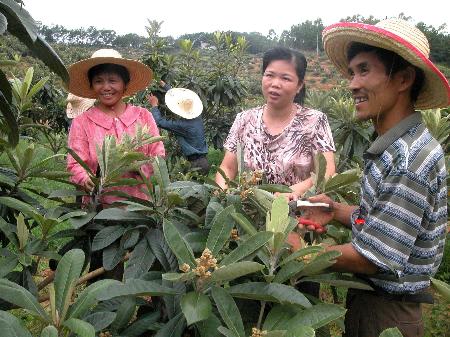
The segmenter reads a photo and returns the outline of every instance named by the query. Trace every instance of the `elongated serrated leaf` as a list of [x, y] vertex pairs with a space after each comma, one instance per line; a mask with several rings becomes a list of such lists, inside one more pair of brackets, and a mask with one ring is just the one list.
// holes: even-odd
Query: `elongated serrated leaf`
[[284, 265], [282, 267], [276, 274], [275, 277], [272, 282], [277, 283], [283, 283], [293, 277], [297, 274], [302, 270], [304, 269], [305, 265], [303, 262], [297, 261], [293, 260], [295, 261], [291, 261]]
[[154, 173], [153, 173], [158, 185], [160, 186], [161, 191], [165, 190], [169, 185], [170, 181], [166, 163], [164, 159], [161, 157], [156, 157], [152, 160], [152, 164]]
[[6, 257], [4, 258], [0, 257], [0, 278], [2, 278], [4, 277], [16, 268], [19, 262], [18, 258], [15, 256], [9, 256], [11, 257]]
[[87, 224], [94, 218], [97, 213], [93, 211], [90, 212], [86, 212], [84, 213], [86, 214], [75, 217], [71, 217], [69, 220], [69, 221], [73, 227], [73, 228], [78, 229], [86, 225]]
[[242, 262], [237, 262], [229, 265], [223, 266], [219, 268], [212, 272], [211, 277], [211, 282], [224, 282], [229, 281], [235, 279], [244, 275], [250, 274], [264, 269], [264, 265], [260, 264], [256, 262], [248, 261], [240, 261]]
[[93, 326], [95, 331], [96, 332], [100, 331], [106, 328], [114, 321], [116, 317], [116, 313], [112, 312], [106, 312], [103, 311], [99, 312], [95, 312], [84, 317], [83, 320]]
[[130, 279], [125, 282], [125, 284], [114, 284], [105, 289], [103, 289], [98, 293], [97, 298], [102, 301], [111, 299], [115, 297], [122, 296], [132, 295], [139, 296], [154, 296], [171, 295], [175, 295], [178, 293], [173, 289], [162, 286], [156, 282], [151, 281], [147, 281], [135, 279]]
[[270, 311], [267, 315], [262, 326], [262, 330], [266, 330], [271, 331], [280, 329], [280, 327], [286, 326], [286, 322], [293, 317], [302, 310], [300, 307], [292, 305], [275, 305]]
[[181, 337], [184, 329], [186, 325], [186, 321], [184, 315], [180, 313], [167, 322], [157, 333], [154, 337]]
[[58, 331], [55, 326], [51, 325], [50, 325], [46, 327], [42, 330], [40, 337], [58, 337]]
[[176, 256], [173, 253], [166, 241], [162, 232], [158, 229], [154, 229], [149, 231], [146, 235], [147, 240], [152, 249], [153, 252], [165, 271], [177, 271], [179, 266]]
[[301, 282], [315, 282], [323, 284], [327, 284], [333, 286], [350, 288], [354, 289], [373, 290], [373, 289], [368, 283], [361, 279], [349, 275], [334, 273], [328, 274], [322, 274], [309, 277], [305, 277], [301, 279]]
[[234, 212], [234, 206], [229, 206], [224, 209], [216, 214], [211, 224], [211, 228], [206, 245], [206, 246], [211, 252], [213, 256], [217, 256], [220, 251], [230, 237], [231, 233], [234, 223], [230, 215]]
[[40, 224], [44, 222], [44, 218], [40, 213], [39, 215], [38, 211], [28, 204], [20, 200], [10, 197], [0, 197], [0, 204], [2, 204], [15, 209], [37, 221]]
[[237, 213], [232, 213], [230, 214], [231, 216], [242, 229], [248, 234], [253, 235], [257, 233], [257, 231], [255, 227], [243, 214], [239, 213], [235, 212]]
[[15, 115], [13, 111], [13, 107], [0, 90], [0, 110], [4, 118], [6, 124], [3, 131], [7, 133], [8, 137], [8, 142], [10, 147], [14, 147], [18, 144], [19, 138], [19, 127]]
[[182, 282], [194, 279], [196, 275], [195, 274], [194, 272], [188, 272], [186, 273], [166, 273], [162, 275], [162, 278], [165, 280], [173, 282]]
[[355, 171], [352, 172], [337, 174], [334, 176], [329, 178], [325, 184], [324, 188], [323, 193], [329, 193], [338, 191], [343, 188], [348, 186], [359, 181], [360, 179], [359, 174]]
[[433, 278], [429, 278], [431, 279], [431, 283], [434, 289], [435, 289], [448, 301], [450, 301], [450, 286], [446, 283], [440, 280]]
[[124, 278], [127, 279], [134, 278], [138, 278], [149, 270], [155, 260], [155, 256], [152, 251], [150, 246], [144, 237], [135, 247], [131, 254], [130, 258], [127, 262], [124, 273]]
[[302, 248], [289, 255], [285, 258], [284, 258], [280, 264], [280, 266], [281, 266], [289, 262], [310, 254], [314, 254], [322, 251], [325, 249], [321, 246], [307, 246], [309, 247]]
[[123, 259], [125, 256], [125, 250], [121, 247], [119, 242], [115, 240], [115, 242], [109, 245], [108, 247], [104, 248], [102, 252], [103, 266], [106, 270], [111, 270], [115, 268]]
[[286, 323], [286, 328], [294, 326], [301, 326], [299, 325], [308, 326], [317, 329], [328, 324], [337, 319], [345, 315], [346, 309], [339, 305], [323, 303], [320, 303], [311, 307], [307, 308], [295, 316]]
[[[7, 102], [11, 102], [12, 98], [12, 94], [11, 87], [10, 83], [8, 79], [3, 71], [0, 71], [0, 84], [1, 90]], [[1, 13], [0, 15], [0, 21], [4, 22], [1, 20], [1, 16], [4, 20], [5, 18]]]
[[0, 229], [3, 233], [14, 246], [18, 247], [19, 243], [17, 239], [17, 227], [11, 224], [6, 222], [1, 216], [0, 219]]
[[193, 231], [189, 233], [188, 233], [183, 236], [184, 240], [188, 243], [194, 253], [198, 253], [203, 252], [206, 246], [207, 239], [208, 233], [207, 231]]
[[222, 326], [219, 326], [217, 330], [223, 335], [226, 337], [239, 337], [239, 335], [237, 335], [232, 331], [231, 330], [226, 328]]
[[116, 316], [114, 320], [111, 325], [111, 329], [116, 331], [126, 326], [133, 317], [136, 311], [136, 298], [131, 296], [128, 296], [121, 298], [121, 302], [116, 312]]
[[389, 328], [383, 331], [379, 336], [380, 337], [403, 337], [402, 332], [401, 334], [400, 330], [396, 327], [392, 328]]
[[77, 297], [75, 302], [70, 307], [67, 314], [67, 317], [72, 318], [82, 318], [88, 311], [92, 307], [98, 302], [97, 295], [102, 291], [110, 286], [115, 285], [121, 285], [122, 283], [115, 280], [111, 280], [107, 279], [98, 281], [90, 285], [81, 292]]
[[212, 313], [211, 313], [209, 317], [205, 320], [196, 323], [197, 330], [199, 331], [200, 337], [207, 337], [216, 336], [217, 334], [217, 330], [221, 323], [217, 316]]
[[68, 296], [71, 287], [73, 283], [77, 281], [81, 274], [84, 262], [85, 256], [83, 251], [79, 249], [73, 249], [66, 253], [59, 262], [55, 275], [54, 283], [55, 289], [55, 302], [56, 308], [61, 315], [64, 308], [67, 304], [66, 302], [71, 300]]
[[17, 218], [17, 235], [19, 242], [19, 246], [20, 250], [23, 250], [27, 243], [28, 243], [29, 233], [28, 229], [25, 223], [24, 218], [22, 214], [19, 214]]
[[266, 226], [266, 230], [272, 232], [284, 232], [285, 229], [289, 222], [289, 206], [287, 201], [284, 196], [279, 196], [274, 199], [270, 213], [270, 217], [267, 222]]
[[104, 209], [98, 213], [95, 217], [95, 219], [99, 220], [122, 221], [149, 221], [148, 217], [135, 212], [131, 212], [124, 209], [118, 208], [106, 208], [108, 209]]
[[173, 223], [167, 219], [163, 219], [163, 228], [164, 236], [173, 253], [175, 254], [178, 259], [180, 265], [186, 263], [192, 267], [195, 265], [195, 259], [192, 251], [189, 246], [182, 237]]
[[214, 287], [211, 289], [211, 293], [217, 308], [223, 320], [228, 328], [235, 336], [240, 337], [244, 337], [245, 335], [244, 327], [241, 316], [234, 300], [227, 291], [220, 287]]
[[188, 326], [194, 323], [207, 319], [211, 313], [212, 307], [209, 297], [201, 293], [195, 292], [194, 291], [183, 295], [181, 299], [180, 305], [186, 319]]
[[287, 330], [283, 337], [296, 337], [300, 336], [305, 337], [314, 337], [316, 336], [315, 331], [313, 328], [306, 326], [298, 325], [300, 326], [294, 326]]
[[259, 232], [246, 240], [236, 248], [229, 254], [224, 257], [218, 266], [223, 266], [231, 264], [236, 262], [248, 256], [256, 251], [269, 241], [273, 236], [273, 232]]
[[341, 253], [337, 251], [328, 251], [316, 257], [312, 261], [305, 265], [305, 267], [295, 276], [298, 277], [314, 275], [320, 273], [327, 268], [331, 266], [335, 263], [335, 259], [341, 255]]
[[94, 327], [90, 324], [82, 320], [73, 318], [70, 318], [62, 323], [62, 325], [66, 327], [71, 331], [81, 337], [95, 337], [95, 331]]
[[272, 193], [277, 193], [275, 192], [282, 193], [292, 193], [292, 189], [288, 186], [279, 184], [260, 184], [262, 185], [258, 185], [258, 188]]
[[112, 226], [106, 227], [97, 233], [94, 238], [92, 244], [92, 251], [95, 251], [100, 250], [108, 246], [114, 242], [119, 238], [120, 238], [125, 231], [125, 228], [121, 225], [114, 225], [116, 226]]
[[233, 297], [274, 302], [284, 304], [296, 304], [305, 307], [311, 307], [311, 303], [309, 301], [303, 294], [293, 287], [282, 284], [275, 283], [253, 282], [249, 282], [230, 287], [228, 291]]
[[24, 328], [21, 323], [19, 319], [13, 315], [9, 313], [4, 311], [0, 311], [0, 331], [3, 336], [20, 337], [32, 337], [31, 333]]
[[122, 332], [123, 335], [129, 337], [139, 337], [143, 335], [146, 331], [151, 330], [157, 330], [157, 325], [159, 325], [158, 320], [160, 317], [160, 311], [156, 311], [141, 316], [129, 326]]
[[208, 205], [206, 209], [205, 222], [205, 227], [210, 229], [212, 221], [217, 213], [222, 210], [223, 210], [224, 207], [218, 202], [216, 201], [211, 201]]

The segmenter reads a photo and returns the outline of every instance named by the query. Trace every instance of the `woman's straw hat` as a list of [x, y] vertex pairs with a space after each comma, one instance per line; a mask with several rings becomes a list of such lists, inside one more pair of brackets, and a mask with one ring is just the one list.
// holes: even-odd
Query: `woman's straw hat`
[[201, 114], [203, 109], [203, 105], [201, 100], [199, 96], [194, 92], [188, 89], [180, 88], [171, 88], [165, 95], [165, 102], [168, 108], [174, 113], [183, 118], [188, 119], [192, 119], [197, 117]]
[[66, 112], [68, 118], [72, 119], [80, 115], [94, 105], [94, 104], [96, 100], [95, 99], [79, 97], [71, 93], [69, 93], [66, 100], [67, 101], [67, 105]]
[[70, 78], [69, 87], [69, 91], [78, 96], [90, 98], [96, 98], [97, 96], [90, 86], [88, 75], [89, 69], [96, 65], [108, 63], [124, 66], [128, 71], [130, 75], [130, 81], [127, 86], [124, 96], [130, 96], [137, 92], [146, 88], [152, 79], [153, 73], [149, 67], [138, 61], [122, 58], [119, 52], [113, 49], [100, 49], [93, 53], [92, 57], [72, 64], [68, 69]]
[[443, 107], [450, 105], [450, 88], [446, 78], [429, 59], [430, 50], [428, 40], [421, 31], [404, 20], [398, 19], [388, 19], [379, 22], [375, 25], [356, 23], [342, 22], [326, 27], [323, 32], [323, 38], [324, 48], [329, 58], [344, 76], [348, 76], [348, 68], [347, 53], [350, 45], [355, 42], [362, 43], [378, 47], [395, 52], [413, 65], [423, 70], [425, 77], [424, 84], [416, 102], [415, 107], [419, 109], [425, 109]]

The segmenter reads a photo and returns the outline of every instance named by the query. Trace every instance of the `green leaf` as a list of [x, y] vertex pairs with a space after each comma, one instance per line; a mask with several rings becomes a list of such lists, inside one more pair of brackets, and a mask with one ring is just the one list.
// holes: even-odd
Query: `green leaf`
[[45, 219], [42, 215], [38, 213], [38, 211], [28, 204], [24, 202], [14, 198], [10, 197], [0, 197], [0, 204], [13, 208], [37, 221], [40, 224], [44, 223]]
[[157, 333], [154, 337], [181, 337], [185, 327], [186, 323], [183, 313], [180, 313], [167, 322]]
[[274, 280], [273, 278], [273, 282], [278, 283], [283, 283], [293, 277], [302, 270], [304, 269], [305, 265], [303, 262], [297, 261], [291, 261], [286, 264], [282, 266], [282, 267], [276, 274]]
[[231, 264], [243, 259], [256, 251], [269, 241], [273, 236], [273, 232], [259, 232], [246, 240], [236, 248], [229, 254], [224, 257], [218, 266], [223, 266]]
[[100, 312], [95, 312], [83, 318], [84, 321], [90, 324], [94, 327], [95, 332], [101, 331], [102, 330], [108, 327], [114, 321], [116, 317], [116, 313], [112, 312], [108, 312], [102, 311]]
[[2, 91], [0, 91], [0, 110], [4, 118], [5, 123], [4, 128], [8, 136], [8, 144], [10, 147], [14, 147], [18, 144], [19, 140], [19, 127], [14, 113], [13, 108], [9, 101], [4, 96]]
[[93, 240], [92, 245], [92, 251], [97, 251], [109, 246], [110, 245], [123, 235], [126, 229], [121, 225], [116, 225], [114, 226], [109, 226], [104, 228], [96, 234]]
[[244, 327], [241, 316], [237, 307], [233, 299], [227, 291], [220, 287], [212, 287], [211, 292], [213, 298], [217, 308], [222, 318], [226, 325], [236, 337], [244, 337], [245, 335]]
[[215, 201], [210, 201], [212, 202], [209, 202], [207, 207], [206, 209], [205, 222], [205, 226], [206, 228], [210, 228], [212, 223], [212, 221], [218, 212], [222, 211], [224, 208], [220, 203]]
[[75, 302], [70, 307], [67, 314], [67, 317], [72, 318], [81, 318], [98, 302], [97, 298], [98, 294], [113, 285], [121, 285], [122, 283], [118, 281], [114, 280], [105, 279], [96, 282], [90, 285], [81, 292], [77, 297]]
[[95, 337], [95, 331], [94, 327], [90, 324], [84, 321], [79, 319], [72, 318], [65, 321], [61, 324], [67, 328], [74, 333], [81, 337]]
[[235, 279], [244, 275], [250, 274], [264, 269], [264, 265], [260, 264], [256, 262], [247, 261], [243, 261], [220, 267], [211, 273], [211, 282], [224, 282], [229, 281]]
[[247, 234], [252, 235], [256, 234], [257, 232], [256, 228], [255, 227], [243, 214], [239, 213], [231, 213], [230, 215], [236, 222]]
[[196, 326], [199, 332], [200, 336], [201, 337], [207, 337], [216, 336], [217, 334], [217, 330], [221, 323], [220, 321], [212, 312], [209, 317], [205, 320], [196, 323]]
[[286, 322], [302, 310], [298, 306], [290, 305], [275, 305], [270, 311], [267, 315], [262, 326], [262, 330], [267, 330], [271, 331], [273, 330], [277, 330], [281, 327], [286, 326]]
[[217, 256], [220, 251], [230, 237], [232, 228], [233, 230], [234, 222], [230, 216], [234, 211], [234, 207], [231, 205], [216, 214], [211, 224], [211, 228], [206, 245], [206, 246], [211, 252], [213, 256]]
[[5, 301], [27, 310], [32, 314], [37, 316], [46, 322], [50, 322], [50, 318], [46, 312], [41, 306], [37, 300], [29, 291], [17, 284], [8, 280], [4, 279], [0, 279], [0, 298]]
[[[5, 99], [6, 99], [7, 102], [11, 102], [12, 98], [12, 94], [11, 87], [10, 83], [8, 79], [3, 71], [0, 71], [0, 87]], [[4, 17], [1, 13], [0, 15], [0, 19], [2, 17], [4, 20]], [[1, 23], [5, 23], [6, 25], [6, 21]], [[4, 34], [2, 33], [0, 33], [0, 34]]]
[[0, 278], [4, 277], [16, 268], [19, 262], [18, 258], [15, 256], [4, 257], [0, 257]]
[[8, 239], [15, 247], [19, 247], [19, 241], [18, 243], [17, 236], [16, 232], [17, 230], [17, 226], [15, 226], [7, 222], [1, 217], [0, 218], [0, 229]]
[[284, 337], [296, 337], [300, 336], [305, 337], [314, 337], [316, 336], [315, 331], [313, 328], [306, 326], [299, 325], [291, 328], [288, 330], [286, 332], [283, 336]]
[[179, 265], [176, 257], [173, 253], [166, 241], [162, 232], [158, 229], [154, 229], [149, 231], [146, 235], [147, 240], [152, 249], [153, 252], [165, 271], [174, 271], [178, 270]]
[[104, 301], [115, 297], [132, 295], [137, 296], [154, 296], [171, 295], [175, 295], [179, 293], [173, 289], [162, 286], [158, 283], [153, 281], [148, 281], [136, 279], [129, 279], [123, 284], [114, 284], [105, 289], [100, 290], [97, 296], [97, 299]]
[[278, 196], [273, 201], [271, 210], [269, 214], [269, 217], [266, 223], [266, 230], [272, 232], [283, 232], [289, 223], [289, 206], [287, 201], [284, 196]]
[[282, 261], [279, 265], [281, 266], [289, 262], [310, 254], [316, 254], [316, 253], [324, 251], [324, 248], [321, 246], [307, 246], [309, 247], [302, 248], [289, 255], [284, 259]]
[[279, 184], [262, 184], [257, 186], [258, 188], [272, 193], [277, 193], [275, 192], [282, 193], [292, 193], [292, 189], [288, 186]]
[[237, 335], [232, 331], [222, 326], [219, 326], [217, 330], [226, 337], [240, 337]]
[[314, 276], [309, 277], [305, 277], [300, 280], [300, 282], [315, 282], [323, 284], [327, 284], [332, 286], [350, 288], [354, 289], [373, 290], [373, 289], [368, 283], [363, 280], [351, 275], [342, 274], [338, 273], [331, 273], [327, 274], [322, 274]]
[[180, 265], [186, 263], [192, 267], [195, 266], [195, 259], [192, 251], [189, 246], [180, 234], [174, 224], [168, 219], [163, 219], [163, 228], [164, 236], [173, 253], [175, 254], [178, 259]]
[[267, 301], [284, 304], [294, 304], [306, 307], [311, 307], [311, 303], [309, 301], [301, 292], [294, 288], [283, 284], [259, 282], [249, 282], [230, 287], [228, 290], [230, 294], [234, 297], [255, 300]]
[[146, 331], [151, 330], [156, 330], [156, 328], [152, 329], [153, 326], [160, 325], [157, 322], [160, 317], [160, 311], [156, 311], [139, 317], [139, 319], [135, 321], [122, 332], [123, 336], [132, 337], [138, 337], [143, 336]]
[[78, 229], [82, 227], [88, 223], [94, 218], [97, 213], [98, 212], [91, 211], [93, 212], [84, 212], [84, 215], [82, 215], [75, 217], [71, 217], [68, 221], [72, 224], [73, 228]]
[[84, 252], [79, 249], [73, 249], [66, 253], [59, 262], [55, 275], [54, 283], [55, 289], [55, 302], [56, 308], [60, 315], [62, 315], [65, 308], [71, 300], [71, 286], [77, 281], [81, 274], [85, 258]]
[[17, 217], [17, 235], [19, 242], [19, 250], [23, 250], [26, 245], [27, 245], [29, 236], [29, 232], [27, 227], [25, 223], [23, 215], [20, 213]]
[[323, 193], [328, 193], [340, 191], [342, 189], [354, 183], [355, 183], [359, 182], [360, 178], [358, 172], [356, 171], [349, 171], [338, 174], [334, 175], [334, 176], [329, 178], [325, 184], [324, 188]]
[[0, 329], [3, 336], [20, 337], [33, 337], [22, 325], [19, 319], [13, 315], [9, 313], [4, 311], [0, 311]]
[[193, 291], [183, 295], [180, 302], [181, 308], [185, 316], [188, 326], [194, 323], [207, 319], [211, 313], [212, 309], [212, 306], [208, 296], [204, 295], [204, 294]]
[[155, 256], [152, 251], [145, 237], [135, 246], [135, 247], [126, 265], [124, 273], [124, 278], [127, 279], [134, 278], [138, 278], [148, 271], [153, 264], [155, 260]]
[[55, 326], [51, 325], [50, 325], [46, 327], [42, 330], [40, 337], [58, 337], [58, 331]]
[[325, 269], [331, 266], [335, 263], [335, 259], [341, 255], [341, 253], [337, 251], [328, 251], [317, 256], [311, 261], [307, 264], [305, 266], [302, 271], [301, 271], [294, 277], [299, 278], [303, 276], [307, 276], [314, 275], [320, 273]]
[[437, 279], [430, 277], [431, 283], [434, 289], [446, 299], [444, 300], [450, 301], [450, 286], [446, 283]]
[[163, 191], [169, 186], [170, 182], [169, 174], [167, 168], [167, 166], [165, 160], [161, 157], [154, 157], [152, 161], [153, 171], [154, 176], [160, 188], [160, 191]]
[[346, 310], [341, 306], [333, 304], [324, 303], [320, 303], [311, 307], [307, 308], [299, 313], [287, 322], [285, 328], [288, 328], [294, 326], [301, 326], [299, 325], [308, 326], [317, 329], [324, 326], [345, 315]]
[[115, 268], [123, 259], [125, 256], [126, 251], [121, 247], [119, 241], [115, 241], [114, 243], [103, 249], [102, 255], [103, 261], [103, 267], [107, 270], [111, 270]]
[[183, 282], [191, 280], [195, 278], [196, 274], [193, 272], [189, 272], [185, 273], [166, 273], [162, 275], [162, 279], [173, 282]]
[[131, 212], [121, 208], [106, 208], [99, 212], [95, 217], [96, 220], [100, 220], [121, 221], [144, 221], [148, 222], [149, 218], [146, 216], [135, 212]]
[[206, 244], [208, 231], [193, 231], [189, 233], [188, 233], [183, 236], [184, 240], [188, 243], [194, 253], [197, 252], [199, 253], [204, 251]]
[[121, 302], [116, 312], [116, 317], [111, 325], [111, 329], [116, 331], [126, 326], [133, 317], [136, 311], [136, 298], [132, 296], [129, 296], [121, 298]]
[[403, 337], [402, 332], [401, 334], [400, 330], [396, 327], [392, 328], [389, 328], [383, 331], [379, 336], [380, 337]]

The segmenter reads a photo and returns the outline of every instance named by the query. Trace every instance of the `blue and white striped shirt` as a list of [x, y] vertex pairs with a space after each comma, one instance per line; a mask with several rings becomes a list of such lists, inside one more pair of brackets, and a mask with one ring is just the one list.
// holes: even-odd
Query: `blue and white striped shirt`
[[[443, 150], [421, 121], [421, 116], [418, 112], [406, 118], [396, 126], [375, 140], [364, 156], [365, 164], [361, 187], [361, 198], [360, 207], [352, 215], [352, 243], [356, 250], [380, 268], [378, 273], [369, 277], [373, 284], [385, 291], [396, 294], [415, 293], [429, 286], [429, 277], [435, 274], [442, 259], [447, 221], [447, 199], [446, 170]], [[354, 222], [358, 218], [364, 219], [364, 225], [359, 225]]]

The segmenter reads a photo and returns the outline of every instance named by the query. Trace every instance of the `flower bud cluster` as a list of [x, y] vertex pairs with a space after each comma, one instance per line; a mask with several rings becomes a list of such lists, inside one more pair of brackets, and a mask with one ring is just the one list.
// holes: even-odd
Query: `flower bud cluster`
[[201, 278], [208, 278], [212, 275], [210, 269], [214, 270], [218, 268], [217, 265], [217, 259], [214, 258], [211, 252], [208, 248], [205, 248], [200, 258], [195, 259], [197, 266], [197, 267], [193, 269], [194, 273]]
[[183, 263], [179, 268], [181, 271], [185, 273], [189, 272], [191, 267], [186, 263]]
[[254, 327], [253, 329], [252, 327], [252, 333], [251, 337], [262, 337], [266, 335], [267, 335], [267, 331], [265, 330], [260, 330]]
[[230, 236], [231, 240], [236, 241], [240, 239], [239, 235], [238, 230], [234, 228], [234, 229], [231, 230], [231, 232]]
[[100, 332], [99, 337], [112, 337], [112, 334], [110, 332], [106, 331], [107, 332]]

